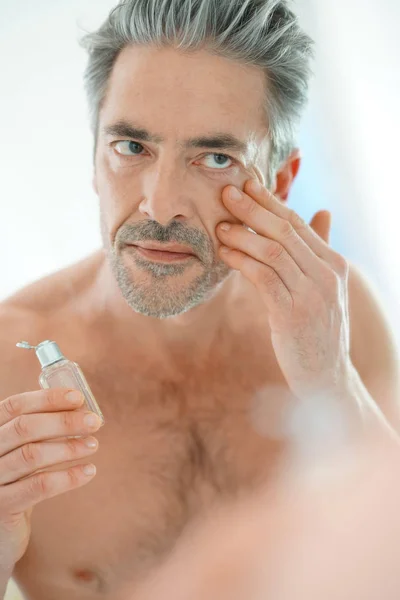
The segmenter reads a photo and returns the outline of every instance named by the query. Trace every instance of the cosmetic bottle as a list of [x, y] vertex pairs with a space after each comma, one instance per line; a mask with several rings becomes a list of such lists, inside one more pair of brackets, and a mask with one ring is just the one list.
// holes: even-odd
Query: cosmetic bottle
[[[84, 397], [84, 402], [78, 410], [87, 410], [96, 413], [102, 420], [102, 427], [105, 423], [105, 419], [97, 403], [82, 371], [78, 364], [66, 358], [62, 353], [58, 345], [53, 341], [47, 340], [36, 346], [32, 346], [28, 343], [23, 341], [16, 344], [18, 347], [26, 349], [34, 349], [42, 368], [39, 378], [39, 383], [42, 389], [57, 388], [66, 388], [75, 389], [81, 391]], [[84, 436], [66, 436], [69, 438], [80, 438]]]

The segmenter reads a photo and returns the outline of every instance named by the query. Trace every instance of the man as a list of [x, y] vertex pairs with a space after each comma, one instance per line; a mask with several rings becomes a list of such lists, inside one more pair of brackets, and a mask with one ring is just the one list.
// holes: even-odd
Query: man
[[[32, 515], [32, 531], [28, 549], [15, 568], [13, 576], [28, 600], [98, 598], [140, 599], [140, 587], [157, 573], [188, 526], [205, 511], [271, 481], [285, 454], [285, 409], [319, 397], [322, 406], [340, 405], [356, 430], [366, 423], [389, 436], [397, 418], [398, 362], [388, 323], [362, 274], [329, 246], [329, 213], [321, 210], [307, 226], [288, 206], [288, 196], [301, 162], [294, 131], [306, 99], [311, 42], [283, 0], [205, 0], [193, 3], [130, 0], [117, 6], [99, 31], [83, 39], [90, 55], [86, 76], [95, 140], [94, 188], [99, 197], [103, 248], [79, 262], [25, 288], [3, 302], [1, 322], [3, 357], [2, 399], [37, 389], [37, 363], [12, 346], [23, 338], [35, 343], [51, 338], [82, 368], [105, 417], [105, 426], [95, 434], [100, 446], [93, 460], [98, 472], [89, 484], [36, 505]], [[260, 411], [274, 409], [276, 418], [257, 419]], [[242, 203], [230, 198], [231, 187], [242, 192]], [[64, 467], [84, 462], [80, 459], [63, 462]], [[250, 186], [254, 178], [262, 185], [258, 190]]]

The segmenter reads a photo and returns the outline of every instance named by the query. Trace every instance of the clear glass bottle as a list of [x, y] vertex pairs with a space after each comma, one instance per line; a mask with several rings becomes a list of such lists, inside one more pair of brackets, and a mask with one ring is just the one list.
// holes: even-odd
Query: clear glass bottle
[[[19, 348], [34, 349], [41, 365], [42, 369], [39, 379], [39, 383], [42, 389], [57, 388], [66, 388], [80, 390], [84, 396], [84, 403], [78, 410], [88, 410], [97, 414], [102, 420], [102, 427], [105, 423], [105, 419], [97, 403], [86, 379], [81, 369], [78, 364], [66, 358], [62, 353], [58, 345], [53, 341], [47, 340], [36, 346], [32, 346], [28, 343], [23, 341], [16, 344]], [[69, 438], [80, 438], [85, 436], [66, 436]]]

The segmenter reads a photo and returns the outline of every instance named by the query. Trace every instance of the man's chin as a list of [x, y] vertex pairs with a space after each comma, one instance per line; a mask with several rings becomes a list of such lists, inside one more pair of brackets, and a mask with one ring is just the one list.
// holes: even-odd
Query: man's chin
[[[162, 265], [159, 273], [149, 272], [132, 261], [132, 265], [127, 266], [125, 261], [111, 260], [111, 267], [119, 288], [128, 305], [137, 313], [142, 315], [160, 319], [164, 319], [180, 315], [210, 300], [217, 292], [232, 270], [224, 264], [219, 265], [209, 270], [203, 267], [198, 272], [198, 267], [203, 265], [199, 260], [193, 260], [191, 268], [183, 267], [173, 269], [173, 273], [168, 274], [162, 270]], [[196, 271], [192, 270], [193, 266], [197, 267]]]
[[132, 288], [128, 291], [125, 286], [120, 288], [125, 298], [132, 310], [142, 315], [160, 319], [164, 319], [181, 315], [209, 301], [215, 294], [219, 286], [213, 286], [208, 282], [203, 281], [201, 285], [193, 285], [193, 281], [191, 287], [183, 287], [180, 289], [176, 286], [172, 289], [165, 285], [159, 285], [155, 284], [151, 287], [151, 291], [146, 287], [146, 291]]
[[145, 306], [141, 305], [139, 306], [135, 304], [134, 305], [130, 304], [131, 308], [137, 313], [147, 317], [150, 317], [158, 319], [165, 319], [175, 317], [183, 314], [189, 311], [194, 307], [162, 306]]

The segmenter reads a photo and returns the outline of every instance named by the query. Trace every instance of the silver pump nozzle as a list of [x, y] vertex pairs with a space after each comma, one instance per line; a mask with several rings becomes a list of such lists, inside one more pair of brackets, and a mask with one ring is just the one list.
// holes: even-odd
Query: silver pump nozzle
[[54, 341], [47, 340], [36, 346], [32, 346], [28, 343], [24, 341], [16, 344], [16, 346], [21, 348], [28, 349], [34, 349], [42, 367], [43, 368], [48, 366], [65, 358], [61, 351], [59, 347]]

